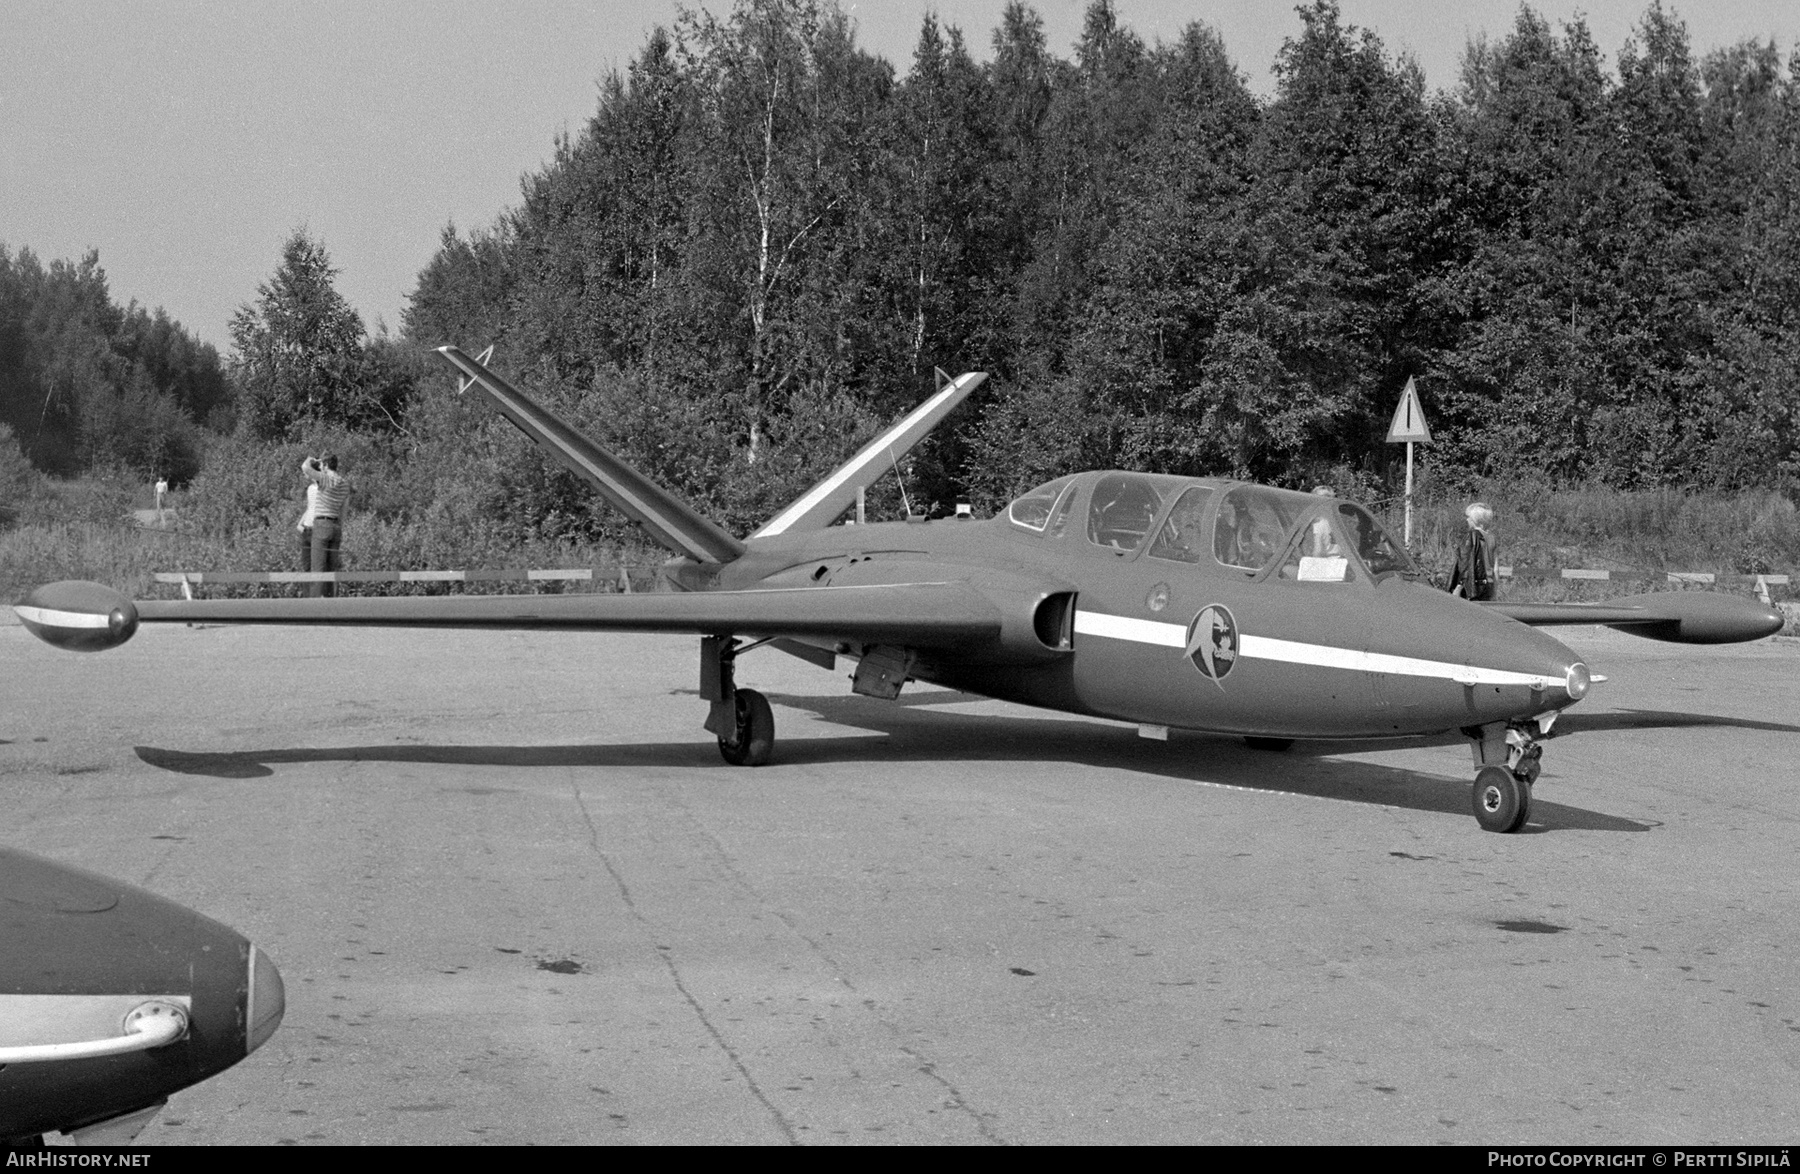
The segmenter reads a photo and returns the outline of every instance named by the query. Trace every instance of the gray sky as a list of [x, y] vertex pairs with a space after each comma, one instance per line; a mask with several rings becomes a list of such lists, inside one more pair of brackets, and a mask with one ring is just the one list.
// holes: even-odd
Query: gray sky
[[[380, 320], [397, 332], [400, 312], [444, 225], [483, 226], [519, 200], [520, 177], [544, 164], [558, 132], [579, 130], [595, 107], [597, 79], [628, 64], [655, 23], [673, 23], [673, 0], [532, 0], [504, 5], [490, 0], [314, 0], [304, 3], [192, 0], [0, 0], [0, 244], [30, 248], [46, 261], [98, 249], [115, 299], [163, 307], [186, 327], [226, 351], [230, 316], [274, 270], [288, 232], [302, 224], [324, 242], [341, 274], [338, 286], [373, 329]], [[1451, 87], [1464, 46], [1473, 34], [1505, 35], [1519, 10], [1517, 0], [1340, 0], [1345, 21], [1374, 30], [1392, 52], [1413, 52], [1434, 89]], [[1193, 19], [1215, 26], [1254, 88], [1267, 94], [1275, 51], [1299, 27], [1292, 0], [1117, 0], [1121, 19], [1148, 41], [1171, 39]], [[1800, 38], [1800, 0], [1689, 0], [1671, 5], [1686, 18], [1696, 55], [1747, 38], [1774, 39], [1785, 59]], [[926, 0], [843, 0], [864, 45], [907, 72]], [[1650, 0], [1545, 0], [1532, 6], [1557, 25], [1582, 10], [1610, 65]], [[932, 6], [984, 58], [1005, 0], [941, 0]], [[1036, 0], [1053, 51], [1068, 56], [1087, 0]], [[697, 5], [728, 12], [729, 0]]]

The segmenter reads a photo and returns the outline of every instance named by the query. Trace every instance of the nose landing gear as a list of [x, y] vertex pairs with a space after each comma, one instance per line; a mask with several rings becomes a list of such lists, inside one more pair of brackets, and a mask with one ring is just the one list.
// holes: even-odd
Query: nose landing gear
[[1539, 739], [1547, 735], [1556, 716], [1554, 712], [1524, 722], [1496, 723], [1462, 730], [1469, 737], [1477, 773], [1472, 790], [1472, 806], [1475, 817], [1484, 830], [1501, 833], [1514, 833], [1525, 827], [1530, 817], [1532, 788], [1541, 773], [1542, 746]]

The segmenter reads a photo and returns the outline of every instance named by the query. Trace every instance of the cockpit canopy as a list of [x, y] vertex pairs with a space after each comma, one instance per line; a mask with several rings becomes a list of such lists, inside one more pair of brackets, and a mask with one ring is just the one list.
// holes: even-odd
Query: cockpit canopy
[[1334, 498], [1250, 485], [1233, 486], [1220, 501], [1214, 524], [1214, 551], [1218, 563], [1257, 575], [1280, 558], [1280, 577], [1302, 581], [1345, 581], [1353, 576], [1352, 551], [1366, 572], [1377, 581], [1390, 573], [1415, 573], [1417, 569], [1402, 547], [1392, 541], [1376, 519], [1360, 505]]
[[1377, 581], [1392, 573], [1417, 574], [1411, 559], [1364, 507], [1334, 498], [1241, 483], [1211, 482], [1163, 475], [1108, 472], [1060, 478], [1022, 495], [1009, 506], [1006, 517], [1016, 527], [1054, 539], [1062, 539], [1078, 506], [1084, 502], [1088, 545], [1124, 558], [1142, 551], [1147, 558], [1200, 565], [1209, 563], [1257, 578], [1276, 566], [1275, 578], [1303, 582], [1348, 582], [1363, 574]]

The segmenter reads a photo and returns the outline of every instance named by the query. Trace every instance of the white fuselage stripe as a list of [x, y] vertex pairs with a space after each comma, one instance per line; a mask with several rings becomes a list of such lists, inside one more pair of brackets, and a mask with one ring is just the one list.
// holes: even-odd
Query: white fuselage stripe
[[872, 461], [883, 455], [896, 439], [950, 396], [958, 392], [967, 376], [953, 381], [871, 442], [848, 462], [756, 532], [751, 537], [763, 537], [781, 534], [797, 520], [867, 466]]
[[1077, 609], [1073, 630], [1079, 635], [1092, 635], [1180, 649], [1186, 647], [1187, 631], [1186, 626], [1086, 611]]
[[14, 605], [14, 611], [25, 621], [47, 627], [90, 629], [104, 629], [110, 626], [110, 614], [72, 612], [26, 605]]
[[[1388, 654], [1244, 634], [1238, 639], [1240, 657], [1383, 674], [1449, 679], [1460, 684], [1521, 685], [1539, 689], [1561, 685], [1563, 681], [1543, 675]], [[1180, 625], [1077, 610], [1074, 627], [1077, 634], [1098, 636], [1166, 647], [1186, 648], [1187, 627]]]

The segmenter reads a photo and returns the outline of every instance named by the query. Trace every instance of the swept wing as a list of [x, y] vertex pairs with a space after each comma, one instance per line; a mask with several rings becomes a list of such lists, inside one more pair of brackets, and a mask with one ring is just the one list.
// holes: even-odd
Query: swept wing
[[537, 629], [647, 631], [746, 636], [795, 637], [950, 650], [999, 639], [1002, 618], [992, 601], [964, 584], [939, 582], [882, 585], [629, 595], [479, 596], [132, 601], [98, 584], [64, 582], [38, 588], [14, 609], [28, 628], [52, 644], [86, 651], [124, 643], [142, 622]]

